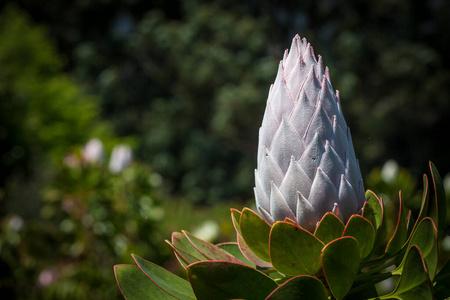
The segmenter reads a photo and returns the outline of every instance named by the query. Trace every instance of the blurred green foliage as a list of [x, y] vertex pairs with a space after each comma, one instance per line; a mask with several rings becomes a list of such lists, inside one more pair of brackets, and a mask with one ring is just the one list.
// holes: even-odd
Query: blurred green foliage
[[[114, 298], [118, 293], [112, 277], [112, 264], [128, 261], [130, 251], [162, 264], [167, 259], [168, 249], [157, 246], [173, 231], [184, 229], [212, 233], [218, 223], [221, 234], [211, 234], [216, 241], [225, 239], [230, 232], [227, 208], [232, 200], [239, 206], [253, 198], [252, 190], [258, 132], [269, 87], [275, 78], [278, 61], [296, 33], [307, 38], [329, 67], [333, 86], [340, 90], [344, 113], [351, 130], [366, 186], [387, 199], [397, 199], [399, 188], [413, 212], [428, 160], [433, 160], [443, 176], [450, 171], [450, 159], [443, 144], [450, 129], [447, 117], [450, 112], [450, 32], [449, 27], [450, 1], [326, 1], [210, 1], [198, 0], [176, 1], [108, 1], [11, 0], [0, 3], [0, 262], [0, 288], [3, 295], [25, 299]], [[115, 144], [125, 141], [134, 149], [135, 163], [119, 174], [110, 173], [105, 164], [85, 164], [80, 147], [93, 137], [101, 138], [107, 155]], [[403, 167], [394, 182], [382, 180], [380, 165], [393, 158]], [[69, 167], [67, 158], [78, 160], [78, 165]], [[163, 177], [162, 186], [153, 182], [159, 176]]]

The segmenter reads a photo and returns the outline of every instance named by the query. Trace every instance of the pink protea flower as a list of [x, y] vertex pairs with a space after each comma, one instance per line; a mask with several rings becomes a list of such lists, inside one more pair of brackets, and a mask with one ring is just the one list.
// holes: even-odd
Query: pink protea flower
[[360, 211], [365, 201], [364, 188], [358, 161], [355, 156], [350, 131], [343, 117], [338, 91], [334, 92], [330, 80], [328, 67], [324, 70], [321, 56], [316, 60], [312, 47], [308, 42], [297, 35], [293, 40], [290, 51], [286, 51], [280, 64], [274, 84], [270, 88], [265, 112], [259, 134], [257, 170], [255, 170], [255, 193], [257, 209], [262, 217], [269, 223], [290, 218], [306, 229], [312, 231], [325, 213], [332, 211], [345, 222], [354, 214]]

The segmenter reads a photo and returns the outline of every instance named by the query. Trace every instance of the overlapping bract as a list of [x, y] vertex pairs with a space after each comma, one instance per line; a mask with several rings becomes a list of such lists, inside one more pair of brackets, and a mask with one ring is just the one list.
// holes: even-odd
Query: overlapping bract
[[288, 218], [296, 221], [307, 230], [313, 231], [317, 223], [326, 212], [332, 211], [345, 222], [353, 214], [361, 210], [365, 200], [363, 183], [359, 166], [353, 147], [350, 131], [344, 119], [340, 103], [339, 92], [334, 93], [330, 80], [328, 68], [324, 70], [321, 56], [316, 60], [312, 47], [308, 42], [297, 35], [293, 40], [290, 51], [286, 51], [280, 64], [275, 81], [270, 89], [263, 121], [259, 133], [259, 140], [257, 170], [255, 170], [255, 193], [257, 208], [262, 217], [270, 223]]

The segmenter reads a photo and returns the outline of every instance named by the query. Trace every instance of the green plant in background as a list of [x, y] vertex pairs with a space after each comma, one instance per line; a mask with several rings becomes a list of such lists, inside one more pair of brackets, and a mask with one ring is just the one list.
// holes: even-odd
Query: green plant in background
[[119, 145], [115, 147], [109, 160], [99, 139], [92, 139], [82, 148], [74, 148], [61, 163], [52, 183], [43, 193], [44, 203], [40, 211], [41, 220], [24, 221], [20, 217], [12, 215], [5, 219], [0, 242], [2, 257], [12, 267], [13, 277], [22, 279], [13, 285], [18, 298], [51, 299], [102, 299], [116, 297], [118, 292], [112, 287], [113, 279], [110, 275], [110, 267], [117, 259], [126, 260], [129, 252], [145, 253], [159, 261], [167, 260], [168, 252], [152, 241], [162, 238], [161, 223], [164, 216], [164, 209], [161, 205], [161, 176], [145, 165], [131, 161], [131, 151], [128, 145]]
[[[400, 193], [395, 226], [388, 236], [388, 217], [382, 200], [372, 191], [363, 192], [363, 186], [349, 131], [343, 117], [338, 95], [333, 93], [328, 70], [323, 68], [322, 58], [317, 61], [310, 45], [296, 36], [289, 51], [282, 59], [276, 80], [270, 90], [266, 111], [261, 128], [255, 191], [258, 214], [248, 208], [231, 210], [231, 218], [236, 231], [237, 242], [214, 244], [204, 241], [185, 231], [173, 233], [170, 241], [166, 241], [172, 248], [179, 262], [186, 270], [187, 280], [133, 254], [136, 265], [116, 265], [114, 269], [120, 290], [126, 299], [373, 299], [442, 299], [450, 296], [448, 282], [450, 267], [438, 262], [438, 240], [442, 240], [447, 222], [447, 202], [441, 179], [434, 165], [430, 163], [434, 196], [430, 197], [429, 179], [424, 175], [424, 188], [419, 214], [412, 215]], [[376, 284], [390, 278], [396, 279], [395, 289], [387, 292], [377, 290]], [[434, 203], [435, 215], [429, 213], [430, 203]]]

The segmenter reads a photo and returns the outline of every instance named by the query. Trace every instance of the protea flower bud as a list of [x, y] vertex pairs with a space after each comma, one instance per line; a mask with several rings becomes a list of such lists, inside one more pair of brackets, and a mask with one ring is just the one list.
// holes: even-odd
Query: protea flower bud
[[280, 62], [277, 76], [269, 92], [266, 108], [259, 134], [258, 160], [255, 172], [255, 193], [257, 208], [261, 216], [269, 223], [290, 218], [306, 229], [312, 231], [325, 213], [332, 211], [346, 223], [351, 215], [360, 211], [365, 201], [364, 188], [358, 161], [355, 156], [350, 131], [344, 119], [340, 103], [339, 92], [334, 93], [330, 80], [328, 67], [324, 70], [321, 56], [316, 60], [312, 47], [308, 42], [297, 35], [293, 40], [290, 51], [286, 51], [282, 61]]

